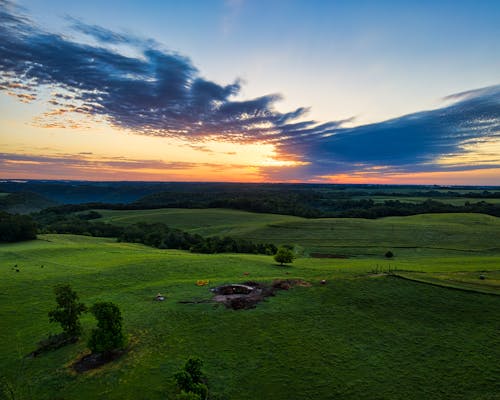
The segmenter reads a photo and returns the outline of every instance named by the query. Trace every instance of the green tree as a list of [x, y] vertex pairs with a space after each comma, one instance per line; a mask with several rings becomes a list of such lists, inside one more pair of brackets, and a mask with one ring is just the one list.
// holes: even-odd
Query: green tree
[[176, 400], [202, 400], [202, 398], [197, 394], [193, 392], [180, 391], [182, 392], [176, 396]]
[[97, 320], [97, 328], [93, 328], [88, 344], [89, 347], [93, 353], [98, 353], [111, 351], [125, 348], [126, 342], [125, 337], [122, 331], [122, 317], [118, 306], [111, 302], [100, 302], [94, 304], [90, 309], [90, 310]]
[[285, 247], [280, 247], [274, 256], [274, 260], [282, 265], [285, 263], [292, 263], [294, 258], [294, 256], [293, 252], [289, 249]]
[[203, 364], [202, 360], [198, 358], [189, 358], [185, 364], [183, 369], [174, 375], [177, 385], [181, 391], [177, 398], [180, 399], [204, 399], [208, 398], [208, 387], [203, 382], [204, 375], [201, 369]]
[[80, 336], [82, 329], [79, 320], [80, 315], [88, 309], [84, 304], [79, 302], [79, 298], [76, 292], [72, 290], [71, 286], [67, 284], [56, 285], [54, 289], [56, 296], [57, 307], [48, 313], [50, 323], [51, 322], [56, 322], [60, 324], [65, 334], [69, 336]]

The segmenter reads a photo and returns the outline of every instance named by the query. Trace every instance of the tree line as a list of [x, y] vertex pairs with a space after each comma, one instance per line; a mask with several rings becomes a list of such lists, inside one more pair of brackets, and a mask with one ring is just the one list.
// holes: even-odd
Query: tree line
[[273, 243], [255, 243], [243, 239], [228, 237], [205, 237], [170, 227], [163, 223], [149, 223], [141, 222], [124, 226], [119, 226], [95, 220], [102, 215], [95, 211], [79, 214], [70, 213], [69, 210], [74, 210], [74, 207], [65, 207], [61, 208], [49, 209], [33, 215], [40, 227], [40, 232], [45, 233], [73, 234], [100, 237], [113, 237], [122, 242], [140, 243], [161, 249], [173, 249], [188, 250], [195, 253], [247, 253], [272, 255], [276, 253], [277, 249]]
[[428, 213], [480, 213], [500, 217], [500, 204], [489, 203], [485, 201], [471, 202], [466, 202], [462, 205], [455, 205], [430, 199], [415, 203], [396, 200], [387, 200], [383, 202], [376, 202], [371, 199], [331, 199], [322, 197], [317, 193], [290, 193], [285, 196], [279, 194], [266, 192], [259, 192], [252, 194], [248, 193], [240, 196], [221, 195], [218, 199], [204, 198], [199, 193], [183, 194], [184, 198], [178, 197], [178, 193], [161, 193], [146, 197], [140, 201], [128, 204], [91, 203], [51, 207], [44, 210], [37, 215], [37, 221], [55, 219], [58, 215], [97, 209], [124, 210], [134, 210], [168, 208], [226, 208], [254, 212], [291, 215], [307, 218], [367, 218], [371, 219], [389, 216], [404, 216]]

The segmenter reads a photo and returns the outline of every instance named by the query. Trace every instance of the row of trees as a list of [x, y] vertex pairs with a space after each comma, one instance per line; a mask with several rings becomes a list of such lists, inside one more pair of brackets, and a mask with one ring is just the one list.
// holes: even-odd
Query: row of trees
[[[101, 209], [128, 210], [166, 208], [172, 207], [181, 208], [226, 208], [266, 213], [294, 215], [308, 218], [337, 217], [377, 218], [389, 216], [402, 216], [429, 213], [482, 213], [500, 217], [500, 204], [493, 204], [485, 201], [473, 202], [466, 202], [462, 205], [455, 205], [430, 199], [417, 203], [395, 200], [387, 200], [383, 202], [376, 202], [369, 198], [355, 199], [336, 197], [327, 193], [317, 192], [308, 193], [304, 191], [281, 192], [275, 189], [274, 191], [261, 191], [245, 193], [181, 193], [158, 193], [129, 204], [116, 204], [94, 203], [61, 206], [48, 208], [37, 214], [36, 218], [39, 223], [45, 224], [63, 215], [100, 208]], [[497, 194], [486, 192], [482, 198], [493, 198]], [[95, 212], [90, 212], [84, 216], [89, 219], [95, 218]]]
[[38, 214], [37, 217], [43, 233], [54, 233], [75, 234], [102, 237], [116, 237], [118, 241], [125, 242], [140, 243], [162, 249], [174, 249], [189, 250], [196, 253], [223, 253], [227, 252], [261, 254], [272, 255], [276, 253], [277, 249], [273, 243], [255, 243], [241, 239], [229, 237], [211, 237], [205, 238], [199, 235], [172, 228], [162, 223], [138, 223], [125, 226], [121, 226], [95, 221], [101, 215], [95, 211], [77, 215], [48, 210]]
[[37, 229], [37, 225], [31, 217], [26, 215], [12, 214], [0, 211], [0, 242], [13, 242], [36, 239]]

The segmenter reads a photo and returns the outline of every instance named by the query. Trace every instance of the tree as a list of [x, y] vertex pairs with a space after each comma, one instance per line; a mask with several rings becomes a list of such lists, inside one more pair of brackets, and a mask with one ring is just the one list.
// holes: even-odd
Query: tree
[[285, 247], [280, 247], [274, 256], [274, 260], [282, 265], [285, 263], [292, 263], [294, 258], [294, 256], [293, 252], [289, 249]]
[[67, 284], [56, 285], [54, 289], [56, 296], [57, 307], [48, 313], [50, 323], [51, 322], [59, 322], [65, 334], [69, 336], [80, 336], [82, 329], [79, 320], [80, 315], [88, 309], [84, 304], [79, 302], [79, 298], [76, 292], [72, 290], [71, 286]]
[[390, 250], [386, 252], [385, 255], [386, 258], [391, 258], [395, 255], [391, 252], [393, 251], [390, 251]]
[[203, 382], [204, 375], [201, 369], [203, 364], [202, 360], [198, 358], [189, 358], [185, 364], [183, 369], [175, 374], [174, 377], [181, 392], [177, 397], [178, 400], [183, 399], [204, 399], [208, 398], [208, 387]]
[[97, 328], [94, 328], [91, 334], [88, 344], [89, 347], [93, 353], [98, 353], [107, 352], [124, 348], [126, 343], [125, 337], [122, 331], [122, 317], [118, 306], [111, 302], [100, 302], [94, 304], [90, 309], [91, 312], [97, 320]]

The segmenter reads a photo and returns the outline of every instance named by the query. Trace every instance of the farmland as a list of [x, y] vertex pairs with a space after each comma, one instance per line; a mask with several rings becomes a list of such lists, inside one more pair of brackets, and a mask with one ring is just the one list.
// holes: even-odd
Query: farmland
[[[269, 256], [242, 254], [201, 255], [178, 250], [161, 250], [106, 238], [66, 235], [40, 235], [37, 241], [0, 245], [0, 312], [2, 323], [0, 342], [0, 367], [4, 382], [16, 392], [16, 399], [97, 399], [175, 398], [176, 389], [172, 376], [191, 354], [203, 358], [212, 398], [221, 399], [303, 399], [307, 398], [378, 399], [397, 398], [418, 399], [495, 399], [499, 392], [498, 377], [500, 310], [499, 277], [498, 218], [475, 214], [424, 215], [373, 220], [347, 219], [311, 219], [219, 209], [201, 210], [100, 211], [104, 221], [120, 224], [161, 221], [172, 226], [205, 235], [227, 235], [294, 244], [298, 257], [290, 267], [279, 267]], [[91, 373], [72, 373], [71, 364], [86, 351], [86, 341], [94, 321], [87, 313], [83, 318], [84, 336], [80, 342], [32, 359], [24, 357], [36, 348], [37, 341], [59, 329], [48, 322], [47, 313], [54, 305], [53, 285], [69, 282], [84, 302], [112, 301], [121, 307], [130, 344], [127, 354], [117, 361]], [[185, 300], [210, 300], [209, 288], [195, 286], [196, 279], [209, 279], [209, 286], [248, 280], [268, 282], [281, 278], [304, 279], [313, 285], [281, 292], [250, 310], [234, 311], [210, 303], [180, 304]], [[341, 259], [308, 257], [312, 251], [347, 255]], [[394, 269], [404, 277], [428, 282], [434, 285], [401, 279], [379, 273]], [[166, 302], [151, 301], [157, 292], [166, 294]], [[385, 260], [383, 253], [390, 248], [396, 257]], [[473, 291], [454, 290], [433, 284], [462, 288]]]

